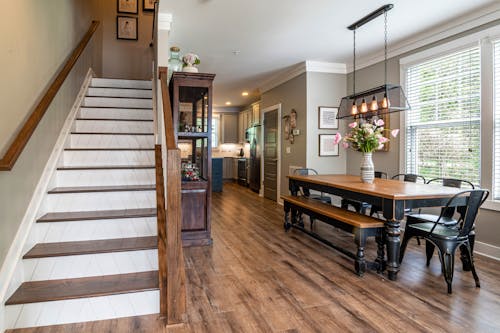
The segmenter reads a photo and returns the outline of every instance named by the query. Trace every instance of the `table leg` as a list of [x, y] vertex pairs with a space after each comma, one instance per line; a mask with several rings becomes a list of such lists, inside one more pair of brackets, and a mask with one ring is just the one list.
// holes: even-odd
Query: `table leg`
[[399, 263], [400, 241], [400, 221], [392, 219], [386, 221], [385, 225], [387, 248], [387, 255], [388, 259], [387, 262], [387, 266], [388, 276], [389, 280], [397, 280], [397, 274], [400, 270]]
[[291, 228], [290, 217], [290, 211], [291, 209], [287, 202], [285, 202], [284, 207], [284, 227], [285, 231], [287, 231]]

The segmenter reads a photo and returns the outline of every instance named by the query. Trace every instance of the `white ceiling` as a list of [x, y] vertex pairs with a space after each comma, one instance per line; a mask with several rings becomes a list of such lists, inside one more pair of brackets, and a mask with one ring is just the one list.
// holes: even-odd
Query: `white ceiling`
[[[260, 87], [271, 78], [300, 62], [307, 60], [352, 64], [353, 44], [353, 34], [346, 27], [372, 11], [387, 3], [394, 3], [394, 8], [388, 12], [389, 50], [417, 35], [428, 35], [460, 23], [473, 16], [483, 16], [492, 10], [498, 10], [499, 0], [341, 0], [255, 0], [251, 1], [233, 0], [161, 0], [160, 13], [172, 13], [172, 24], [169, 44], [179, 46], [182, 53], [193, 52], [201, 57], [200, 71], [216, 73], [214, 92], [214, 106], [224, 106], [225, 101], [231, 101], [233, 106], [246, 105], [258, 96]], [[357, 58], [359, 62], [381, 52], [383, 48], [383, 17], [381, 16], [358, 29], [356, 34]], [[249, 91], [251, 96], [242, 98], [241, 91]], [[233, 51], [240, 51], [234, 56]]]

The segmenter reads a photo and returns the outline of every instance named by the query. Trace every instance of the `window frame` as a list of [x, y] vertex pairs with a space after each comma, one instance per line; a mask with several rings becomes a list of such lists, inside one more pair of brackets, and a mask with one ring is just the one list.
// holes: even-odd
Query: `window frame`
[[[493, 138], [494, 132], [494, 83], [493, 42], [500, 39], [500, 25], [497, 25], [433, 47], [409, 55], [399, 59], [400, 79], [400, 84], [406, 92], [406, 78], [407, 68], [415, 64], [477, 45], [480, 47], [481, 70], [480, 115], [481, 119], [480, 126], [480, 187], [492, 190], [495, 182], [493, 171], [494, 163], [494, 142]], [[400, 121], [399, 172], [404, 173], [406, 172], [406, 120], [406, 112], [401, 112], [399, 117]], [[483, 205], [482, 208], [491, 210], [500, 211], [500, 200], [494, 200], [491, 194], [489, 198]]]

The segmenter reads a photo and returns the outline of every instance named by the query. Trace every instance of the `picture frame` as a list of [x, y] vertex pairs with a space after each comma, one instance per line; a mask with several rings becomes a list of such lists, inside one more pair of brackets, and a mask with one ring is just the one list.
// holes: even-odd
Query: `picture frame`
[[[389, 139], [389, 141], [385, 143], [383, 148], [379, 150], [375, 150], [377, 151], [382, 152], [387, 152], [390, 150], [390, 139], [391, 141], [393, 139], [390, 134], [390, 131], [384, 131], [383, 136]], [[390, 115], [386, 113], [379, 116], [379, 118], [383, 120], [384, 122], [384, 128], [390, 128]]]
[[137, 17], [123, 16], [117, 16], [116, 26], [117, 32], [117, 39], [126, 40], [138, 40], [138, 21]]
[[156, 0], [143, 0], [143, 11], [148, 11], [153, 12], [155, 9], [155, 4]]
[[338, 107], [319, 106], [318, 109], [318, 128], [321, 129], [338, 129], [339, 126], [337, 117], [338, 113]]
[[134, 14], [138, 14], [138, 0], [117, 0], [117, 12], [120, 13]]
[[324, 157], [339, 156], [339, 146], [340, 145], [332, 143], [334, 142], [335, 134], [319, 134], [319, 155], [320, 157]]

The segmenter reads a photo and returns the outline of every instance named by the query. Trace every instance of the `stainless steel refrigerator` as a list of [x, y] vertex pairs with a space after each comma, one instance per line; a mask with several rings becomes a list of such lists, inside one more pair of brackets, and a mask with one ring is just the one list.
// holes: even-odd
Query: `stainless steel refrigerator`
[[246, 140], [250, 145], [249, 169], [249, 186], [252, 191], [259, 193], [261, 185], [261, 151], [262, 147], [261, 142], [261, 125], [255, 125], [255, 126], [248, 128], [246, 132]]

